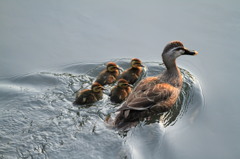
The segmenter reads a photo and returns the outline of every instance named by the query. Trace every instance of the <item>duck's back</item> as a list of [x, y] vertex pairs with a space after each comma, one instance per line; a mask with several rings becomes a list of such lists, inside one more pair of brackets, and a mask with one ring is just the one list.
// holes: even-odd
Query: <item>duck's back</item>
[[137, 121], [141, 120], [146, 117], [150, 116], [154, 114], [165, 112], [167, 111], [173, 106], [177, 99], [181, 88], [179, 87], [175, 87], [168, 83], [164, 83], [160, 76], [158, 77], [149, 77], [145, 79], [140, 82], [129, 96], [122, 106], [118, 111], [120, 111], [115, 120], [115, 126], [119, 128], [120, 127], [126, 127], [126, 125], [130, 124], [130, 126]]

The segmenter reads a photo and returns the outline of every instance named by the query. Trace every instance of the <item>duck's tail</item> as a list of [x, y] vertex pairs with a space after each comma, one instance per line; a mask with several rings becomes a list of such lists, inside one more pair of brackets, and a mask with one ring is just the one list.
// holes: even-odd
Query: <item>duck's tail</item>
[[134, 127], [140, 122], [136, 121], [127, 121], [125, 117], [124, 116], [124, 111], [120, 111], [118, 115], [117, 115], [115, 119], [112, 119], [110, 115], [106, 117], [105, 122], [107, 127], [113, 129], [117, 129], [119, 131], [127, 131], [132, 127]]
[[111, 117], [111, 115], [108, 115], [105, 119], [104, 121], [106, 126], [111, 129], [114, 129], [115, 127], [114, 121]]

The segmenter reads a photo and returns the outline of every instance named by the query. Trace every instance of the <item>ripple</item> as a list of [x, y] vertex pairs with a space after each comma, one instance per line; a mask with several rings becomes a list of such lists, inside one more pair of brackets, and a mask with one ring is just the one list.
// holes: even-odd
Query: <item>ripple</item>
[[[71, 105], [75, 97], [75, 92], [81, 89], [90, 88], [92, 83], [100, 71], [105, 67], [105, 63], [89, 64], [80, 63], [76, 64], [67, 65], [55, 72], [42, 72], [15, 77], [5, 83], [0, 85], [2, 98], [1, 99], [4, 106], [0, 108], [1, 112], [0, 119], [1, 126], [0, 139], [1, 140], [0, 147], [2, 157], [9, 158], [66, 158], [71, 155], [74, 158], [95, 158], [97, 155], [100, 158], [112, 158], [117, 156], [124, 158], [129, 155], [123, 141], [135, 141], [135, 139], [131, 139], [131, 134], [127, 138], [123, 138], [116, 132], [106, 128], [103, 121], [108, 114], [113, 114], [120, 104], [112, 104], [109, 99], [108, 94], [112, 86], [106, 87], [109, 91], [104, 94], [103, 100], [93, 104], [89, 107], [78, 107]], [[181, 69], [184, 80], [183, 88], [177, 102], [171, 110], [163, 115], [160, 119], [157, 116], [151, 125], [139, 125], [150, 129], [160, 121], [161, 121], [165, 127], [172, 126], [179, 122], [186, 123], [194, 123], [201, 112], [203, 105], [203, 99], [201, 89], [198, 81], [188, 70]], [[144, 72], [141, 78], [148, 76], [156, 76], [165, 69], [163, 64], [155, 62], [146, 62]], [[118, 59], [114, 60], [123, 70], [129, 67], [130, 59]], [[138, 127], [128, 133], [139, 132]], [[155, 129], [152, 131], [158, 135]], [[90, 150], [91, 154], [85, 152]]]

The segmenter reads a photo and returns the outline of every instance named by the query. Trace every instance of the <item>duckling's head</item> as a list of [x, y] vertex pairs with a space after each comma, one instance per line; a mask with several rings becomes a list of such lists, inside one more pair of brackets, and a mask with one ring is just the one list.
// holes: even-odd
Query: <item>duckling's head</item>
[[131, 61], [131, 67], [136, 68], [140, 67], [144, 67], [142, 64], [141, 60], [137, 59], [138, 58], [133, 58]]
[[118, 65], [117, 64], [113, 62], [109, 62], [108, 64], [107, 62], [107, 71], [111, 72], [115, 72], [115, 71], [120, 69]]
[[183, 55], [197, 55], [198, 53], [197, 51], [186, 49], [188, 48], [185, 48], [183, 44], [181, 43], [183, 42], [177, 41], [172, 41], [166, 45], [163, 51], [162, 55], [163, 61], [167, 67], [170, 66], [171, 68], [171, 64], [175, 64], [175, 59], [180, 56]]
[[126, 79], [121, 79], [119, 80], [118, 81], [117, 86], [121, 88], [124, 88], [131, 87], [133, 86], [129, 84], [128, 81], [124, 80]]
[[92, 85], [91, 90], [96, 93], [100, 92], [104, 90], [104, 87], [100, 84], [98, 82], [94, 82]]

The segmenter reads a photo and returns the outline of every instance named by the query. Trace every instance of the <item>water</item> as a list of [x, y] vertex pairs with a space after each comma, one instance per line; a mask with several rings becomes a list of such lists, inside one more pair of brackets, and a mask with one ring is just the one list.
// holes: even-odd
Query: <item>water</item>
[[[226, 1], [173, 1], [167, 2], [154, 0], [147, 3], [143, 0], [121, 1], [83, 1], [31, 1], [1, 0], [0, 5], [0, 100], [0, 158], [7, 158], [165, 158], [169, 159], [180, 158], [199, 158], [234, 159], [240, 156], [240, 146], [239, 142], [240, 124], [238, 117], [240, 112], [239, 105], [239, 84], [240, 78], [238, 74], [240, 66], [238, 61], [239, 57], [238, 47], [240, 24], [239, 2], [234, 0]], [[72, 105], [74, 98], [74, 92], [79, 89], [88, 88], [98, 71], [102, 69], [106, 61], [115, 60], [125, 67], [129, 58], [136, 57], [141, 59], [148, 68], [148, 76], [157, 75], [163, 68], [161, 61], [161, 52], [166, 43], [176, 39], [181, 41], [190, 49], [196, 49], [200, 54], [194, 57], [181, 57], [177, 60], [185, 79], [184, 87], [179, 100], [172, 111], [161, 118], [160, 125], [156, 122], [146, 125], [142, 123], [128, 132], [125, 137], [117, 132], [106, 128], [103, 121], [106, 115], [115, 111], [118, 105], [111, 105], [106, 94], [103, 100], [88, 108], [79, 108]]]
[[[104, 64], [73, 64], [60, 69], [62, 73], [53, 72], [42, 72], [15, 77], [10, 79], [2, 85], [1, 95], [7, 94], [3, 99], [6, 103], [1, 107], [2, 111], [1, 119], [2, 123], [1, 145], [3, 157], [24, 158], [63, 158], [69, 156], [69, 153], [74, 153], [73, 158], [94, 158], [97, 156], [100, 158], [111, 158], [116, 155], [120, 158], [127, 156], [130, 158], [139, 158], [139, 155], [143, 156], [142, 154], [134, 151], [146, 150], [146, 148], [139, 147], [129, 150], [125, 147], [134, 147], [137, 142], [143, 142], [150, 139], [155, 144], [156, 139], [162, 140], [163, 134], [160, 133], [167, 127], [176, 123], [183, 122], [182, 126], [184, 127], [192, 123], [198, 116], [203, 106], [203, 99], [198, 81], [188, 72], [182, 69], [185, 82], [179, 99], [173, 109], [161, 117], [162, 128], [158, 125], [159, 116], [149, 125], [145, 126], [144, 123], [123, 136], [112, 130], [106, 128], [104, 121], [108, 114], [115, 115], [114, 113], [120, 104], [112, 104], [109, 100], [108, 95], [111, 86], [107, 86], [108, 91], [105, 92], [104, 99], [94, 104], [90, 107], [77, 107], [72, 105], [75, 93], [79, 89], [89, 88], [97, 75], [105, 66]], [[159, 63], [150, 62], [144, 63], [146, 70], [146, 76], [155, 76], [164, 70], [164, 66]], [[130, 59], [113, 60], [124, 69], [128, 68]], [[158, 134], [153, 138], [151, 131]], [[78, 70], [77, 73], [68, 73], [73, 70]], [[92, 150], [90, 154], [86, 153], [86, 149]], [[77, 68], [84, 68], [85, 72]], [[144, 155], [150, 155], [145, 152]], [[145, 136], [149, 133], [149, 137]]]

